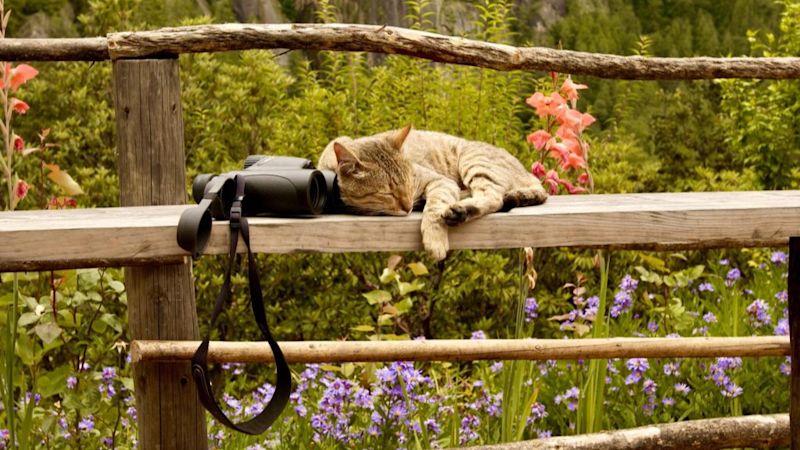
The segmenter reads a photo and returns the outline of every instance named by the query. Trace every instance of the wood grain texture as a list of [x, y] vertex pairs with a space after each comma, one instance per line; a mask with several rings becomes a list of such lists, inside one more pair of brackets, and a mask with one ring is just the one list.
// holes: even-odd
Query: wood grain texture
[[549, 71], [616, 79], [676, 79], [751, 78], [800, 78], [800, 58], [713, 58], [709, 57], [689, 58], [651, 58], [588, 53], [539, 47], [517, 47], [388, 26], [353, 24], [221, 24], [178, 27], [149, 31], [112, 33], [108, 35], [109, 53], [112, 59], [141, 57], [152, 55], [235, 50], [284, 48], [291, 49], [360, 51], [407, 55], [440, 62], [475, 66], [500, 70], [528, 70]]
[[108, 48], [108, 40], [104, 37], [95, 37], [91, 38], [7, 38], [0, 41], [0, 60], [7, 61], [101, 61], [110, 59]]
[[[113, 64], [113, 76], [117, 127], [121, 204], [126, 206], [179, 204], [186, 203], [183, 130], [178, 63], [176, 59], [119, 61]], [[138, 415], [139, 445], [144, 449], [201, 449], [207, 447], [205, 413], [197, 397], [188, 361], [172, 363], [148, 362], [134, 365], [135, 392]], [[196, 314], [193, 282], [190, 263], [125, 268], [130, 333], [133, 338], [154, 339], [198, 339], [199, 333]], [[98, 244], [116, 248], [113, 236], [94, 236]]]
[[710, 450], [739, 447], [773, 448], [788, 445], [790, 437], [789, 420], [788, 414], [771, 414], [694, 420], [663, 424], [651, 425], [628, 429], [572, 436], [563, 436], [544, 439], [462, 448], [466, 450], [650, 450]]
[[[786, 246], [790, 235], [800, 235], [800, 191], [757, 191], [753, 192], [622, 194], [552, 197], [544, 205], [514, 209], [507, 213], [496, 213], [450, 230], [450, 246], [455, 249], [486, 249], [564, 246], [661, 250], [771, 246]], [[176, 228], [180, 214], [188, 205], [138, 208], [104, 208], [87, 210], [23, 211], [0, 214], [0, 271], [80, 267], [88, 264], [113, 266], [145, 261], [174, 261], [189, 255], [176, 244]], [[266, 253], [405, 251], [421, 250], [420, 214], [413, 213], [405, 217], [372, 217], [333, 215], [310, 218], [250, 218], [254, 251]], [[206, 254], [227, 253], [227, 222], [216, 222]], [[42, 246], [41, 242], [58, 242], [55, 246]]]
[[[644, 357], [649, 358], [748, 356], [784, 356], [789, 354], [789, 338], [784, 336], [760, 336], [754, 337], [656, 338], [563, 339], [427, 340], [423, 341], [322, 341], [280, 342], [286, 360], [290, 363], [329, 363], [397, 361], [463, 361], [486, 360], [564, 360]], [[190, 359], [200, 342], [134, 340], [131, 344], [132, 361], [177, 361]], [[264, 342], [211, 342], [208, 361], [256, 363], [273, 362], [273, 357], [269, 347]]]

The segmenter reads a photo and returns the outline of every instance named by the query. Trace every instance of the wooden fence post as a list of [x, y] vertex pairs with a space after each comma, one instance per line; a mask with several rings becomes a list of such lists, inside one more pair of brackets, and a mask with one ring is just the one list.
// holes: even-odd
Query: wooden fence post
[[[120, 180], [120, 202], [122, 206], [185, 204], [187, 199], [182, 111], [180, 97], [179, 63], [176, 58], [119, 60], [113, 62], [113, 79], [117, 127], [118, 165]], [[143, 449], [207, 449], [205, 413], [198, 399], [188, 362], [174, 363], [142, 363], [133, 365], [139, 432], [139, 446]], [[132, 339], [198, 339], [199, 335], [190, 260], [182, 264], [125, 268], [125, 282], [127, 290], [129, 327]]]

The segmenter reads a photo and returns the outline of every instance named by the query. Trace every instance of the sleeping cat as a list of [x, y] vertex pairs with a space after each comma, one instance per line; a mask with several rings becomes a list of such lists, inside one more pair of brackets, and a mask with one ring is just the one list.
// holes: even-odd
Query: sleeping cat
[[425, 200], [421, 229], [423, 246], [436, 261], [444, 259], [449, 248], [447, 225], [454, 226], [500, 210], [543, 203], [547, 196], [539, 180], [524, 168], [520, 162], [505, 150], [482, 142], [472, 141], [438, 132], [413, 130], [410, 125], [402, 129], [356, 139], [341, 136], [328, 144], [320, 157], [318, 168], [336, 171], [343, 202], [361, 214], [407, 215], [418, 200]]

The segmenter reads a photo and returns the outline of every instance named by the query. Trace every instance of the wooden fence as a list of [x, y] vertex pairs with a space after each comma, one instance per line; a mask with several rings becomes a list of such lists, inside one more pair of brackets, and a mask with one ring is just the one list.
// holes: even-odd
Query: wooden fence
[[[124, 265], [141, 448], [206, 448], [206, 420], [191, 379], [189, 362], [199, 337], [189, 255], [176, 244], [176, 225], [186, 203], [183, 128], [177, 55], [181, 53], [273, 48], [368, 51], [416, 56], [435, 61], [506, 70], [542, 70], [625, 79], [800, 78], [800, 58], [648, 58], [595, 54], [540, 48], [520, 48], [385, 26], [328, 24], [252, 25], [231, 24], [187, 27], [141, 32], [114, 33], [104, 38], [66, 39], [1, 39], [0, 60], [112, 60], [117, 128], [121, 207], [78, 210], [0, 212], [0, 272]], [[570, 246], [659, 250], [790, 245], [789, 292], [790, 338], [774, 337], [676, 339], [526, 340], [393, 342], [282, 342], [289, 362], [348, 361], [607, 358], [614, 357], [792, 356], [790, 434], [784, 419], [733, 418], [724, 423], [743, 422], [745, 440], [725, 440], [731, 445], [787, 445], [800, 450], [800, 248], [800, 191], [598, 195], [550, 198], [547, 204], [490, 216], [450, 230], [451, 248], [490, 248]], [[279, 253], [302, 251], [347, 252], [420, 250], [419, 214], [402, 217], [326, 216], [314, 219], [252, 218], [253, 251]], [[269, 362], [272, 355], [260, 343], [211, 343], [211, 361]], [[227, 250], [227, 224], [215, 222], [207, 253], [220, 254]], [[510, 444], [504, 448], [554, 448], [543, 442]], [[571, 441], [580, 448], [593, 435]], [[59, 247], [43, 247], [40, 242], [60, 242]], [[549, 230], [545, 233], [528, 233], [532, 227]], [[751, 425], [769, 422], [768, 428]]]

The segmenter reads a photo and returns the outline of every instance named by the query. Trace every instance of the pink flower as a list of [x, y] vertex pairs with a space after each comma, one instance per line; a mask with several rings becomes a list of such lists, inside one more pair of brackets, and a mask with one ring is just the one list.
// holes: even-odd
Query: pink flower
[[564, 147], [566, 148], [568, 153], [577, 155], [583, 157], [583, 149], [580, 143], [577, 139], [571, 138], [573, 139], [567, 139], [563, 140]]
[[567, 100], [578, 100], [578, 90], [583, 89], [587, 89], [589, 86], [582, 84], [575, 84], [571, 79], [569, 75], [560, 88], [560, 92], [563, 93]]
[[11, 98], [11, 104], [14, 111], [20, 114], [24, 114], [28, 111], [29, 107], [29, 105], [25, 102], [16, 98]]
[[[4, 67], [5, 71], [5, 75], [9, 80], [10, 88], [15, 91], [17, 89], [23, 84], [32, 79], [38, 74], [38, 70], [27, 64], [21, 64], [14, 69], [8, 62]], [[0, 88], [5, 87], [3, 82], [0, 80]]]
[[537, 161], [532, 164], [531, 170], [532, 174], [538, 178], [541, 179], [545, 176], [546, 170], [546, 169], [542, 163], [538, 161]]
[[13, 136], [13, 145], [15, 150], [21, 153], [24, 149], [24, 145], [25, 145], [23, 138], [15, 134]]
[[565, 159], [562, 162], [561, 166], [562, 170], [568, 170], [572, 168], [577, 169], [585, 167], [585, 161], [581, 156], [574, 153], [569, 153]]
[[580, 184], [587, 185], [589, 182], [589, 176], [588, 172], [585, 172], [578, 176], [577, 180]]
[[546, 173], [545, 178], [543, 182], [547, 188], [550, 195], [554, 195], [558, 194], [559, 189], [559, 185], [561, 181], [556, 171], [551, 169]]
[[539, 130], [527, 136], [527, 141], [531, 144], [538, 150], [542, 150], [547, 142], [551, 137], [550, 133], [544, 130]]
[[525, 101], [528, 105], [536, 109], [536, 112], [539, 117], [544, 117], [548, 115], [556, 115], [565, 103], [565, 101], [558, 93], [554, 93], [550, 96], [546, 96], [540, 92], [536, 92]]
[[559, 126], [556, 135], [564, 141], [571, 139], [577, 139], [577, 135], [573, 129], [569, 127], [563, 126]]
[[568, 181], [566, 180], [560, 180], [560, 184], [564, 186], [567, 189], [568, 193], [572, 195], [576, 194], [585, 193], [586, 189], [582, 187], [578, 186], [575, 186]]
[[23, 180], [18, 180], [14, 192], [15, 198], [19, 201], [25, 198], [29, 190], [28, 184]]

